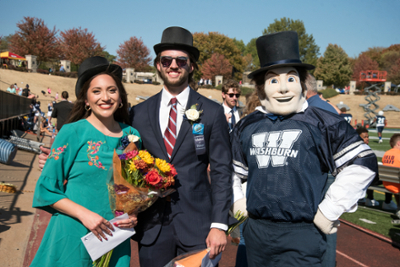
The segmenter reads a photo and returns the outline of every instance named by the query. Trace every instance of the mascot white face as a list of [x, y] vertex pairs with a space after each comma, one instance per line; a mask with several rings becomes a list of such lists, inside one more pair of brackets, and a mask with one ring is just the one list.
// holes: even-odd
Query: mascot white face
[[292, 67], [284, 67], [272, 69], [266, 72], [264, 79], [265, 80], [264, 87], [266, 98], [260, 101], [268, 112], [279, 115], [286, 115], [300, 111], [305, 101], [305, 96], [306, 92], [303, 93], [299, 75], [296, 69]]

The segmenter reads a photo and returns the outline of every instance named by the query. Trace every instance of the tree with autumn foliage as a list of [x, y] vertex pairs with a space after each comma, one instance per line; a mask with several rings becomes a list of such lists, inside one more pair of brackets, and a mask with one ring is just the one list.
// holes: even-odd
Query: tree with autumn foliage
[[232, 67], [228, 59], [226, 59], [223, 55], [216, 53], [214, 53], [211, 57], [205, 61], [201, 67], [202, 74], [203, 74], [202, 78], [208, 79], [215, 80], [215, 76], [220, 75], [225, 79], [231, 78], [232, 72]]
[[141, 38], [139, 39], [135, 37], [131, 37], [130, 39], [126, 41], [119, 45], [119, 49], [117, 51], [118, 58], [117, 60], [119, 65], [123, 68], [133, 68], [137, 71], [151, 71], [150, 62], [153, 60], [150, 56], [150, 50], [144, 44]]
[[393, 45], [388, 48], [383, 50], [381, 55], [380, 62], [380, 69], [385, 71], [390, 72], [392, 68], [392, 66], [396, 65], [396, 63], [400, 57], [400, 45]]
[[250, 63], [249, 69], [247, 70], [252, 71], [253, 71], [259, 68], [260, 67], [260, 63], [256, 46], [256, 42], [257, 38], [252, 38], [246, 46], [245, 52], [246, 54], [250, 54], [252, 59]]
[[43, 20], [38, 18], [32, 17], [24, 17], [24, 19], [17, 24], [18, 30], [10, 39], [9, 50], [13, 52], [22, 56], [29, 55], [36, 55], [38, 61], [46, 61], [50, 59], [54, 59], [59, 57], [59, 51], [60, 53], [58, 42], [56, 37], [58, 32], [54, 27], [52, 31], [46, 26]]
[[393, 84], [398, 85], [400, 84], [400, 58], [395, 62], [396, 63], [392, 65], [391, 69], [388, 74], [388, 81], [392, 82]]
[[380, 65], [381, 64], [380, 62], [382, 53], [385, 48], [383, 47], [371, 47], [373, 48], [368, 48], [368, 50], [361, 53], [360, 56], [362, 55], [366, 56], [371, 59], [371, 60], [376, 62]]
[[94, 35], [92, 32], [88, 32], [88, 29], [84, 29], [78, 28], [74, 28], [60, 32], [59, 42], [61, 53], [61, 58], [69, 60], [74, 64], [79, 65], [87, 58], [95, 56], [103, 56], [104, 47], [101, 46], [99, 42], [97, 42]]
[[356, 81], [357, 83], [357, 87], [361, 86], [361, 88], [365, 86], [364, 82], [360, 82], [360, 74], [362, 71], [371, 70], [378, 70], [379, 66], [378, 62], [377, 62], [373, 60], [368, 56], [366, 54], [362, 53], [355, 61], [353, 67], [353, 71], [352, 80]]
[[193, 33], [193, 42], [195, 47], [199, 49], [200, 53], [200, 57], [198, 61], [199, 71], [196, 71], [194, 75], [195, 80], [199, 80], [203, 76], [202, 69], [202, 65], [215, 54], [223, 55], [229, 62], [231, 66], [231, 72], [233, 67], [237, 70], [234, 78], [238, 80], [242, 80], [242, 74], [244, 70], [246, 64], [242, 55], [242, 51], [239, 49], [234, 40], [224, 35], [217, 32], [211, 32], [207, 33]]

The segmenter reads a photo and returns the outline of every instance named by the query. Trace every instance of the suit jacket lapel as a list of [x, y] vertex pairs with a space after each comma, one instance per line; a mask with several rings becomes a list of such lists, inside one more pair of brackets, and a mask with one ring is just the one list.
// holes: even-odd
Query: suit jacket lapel
[[158, 93], [157, 97], [154, 98], [155, 103], [151, 103], [148, 107], [148, 114], [150, 123], [152, 127], [153, 133], [155, 134], [157, 142], [158, 142], [160, 147], [163, 152], [165, 157], [163, 158], [168, 159], [168, 157], [164, 142], [159, 123], [159, 113], [161, 98], [161, 93]]
[[[171, 158], [171, 162], [185, 139], [187, 134], [192, 131], [192, 127], [191, 123], [187, 120], [183, 119], [178, 135]], [[186, 108], [185, 110], [189, 109], [192, 105], [197, 104], [198, 104], [197, 109], [201, 111], [201, 107], [202, 103], [199, 98], [200, 98], [198, 93], [191, 89], [190, 88], [189, 96]], [[194, 138], [192, 137], [188, 137], [192, 139]]]

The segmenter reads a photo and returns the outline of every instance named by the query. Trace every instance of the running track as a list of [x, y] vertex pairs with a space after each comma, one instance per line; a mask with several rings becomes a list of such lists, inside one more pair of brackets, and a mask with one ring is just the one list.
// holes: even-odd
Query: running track
[[[400, 266], [400, 249], [387, 242], [350, 226], [342, 222], [338, 230], [337, 245], [337, 257], [336, 259], [338, 267], [379, 267], [386, 266], [391, 267]], [[29, 266], [35, 254], [45, 230], [45, 226], [48, 222], [50, 218], [50, 214], [41, 210], [37, 210], [35, 216], [34, 222], [32, 226], [31, 234], [26, 251], [24, 266]], [[235, 263], [237, 246], [233, 245], [229, 239], [227, 248], [223, 255], [219, 267], [234, 267]], [[137, 251], [137, 243], [132, 241], [132, 250], [131, 267], [139, 267]]]

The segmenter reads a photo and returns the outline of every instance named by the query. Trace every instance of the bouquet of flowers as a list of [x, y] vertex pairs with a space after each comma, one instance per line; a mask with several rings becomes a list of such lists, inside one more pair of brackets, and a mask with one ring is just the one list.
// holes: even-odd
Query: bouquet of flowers
[[151, 154], [144, 150], [138, 150], [134, 142], [128, 144], [122, 154], [118, 155], [115, 151], [113, 158], [113, 178], [108, 185], [111, 207], [116, 216], [126, 213], [129, 214], [142, 212], [148, 208], [160, 197], [164, 197], [174, 192], [176, 189], [169, 188], [175, 184], [174, 176], [178, 175], [173, 165], [168, 163], [164, 160], [158, 158], [154, 158]]
[[[139, 150], [134, 143], [140, 139], [133, 135], [129, 135], [121, 140], [122, 145], [119, 149], [124, 151], [121, 155], [114, 151], [113, 160], [112, 174], [107, 185], [108, 187], [111, 210], [114, 212], [115, 216], [119, 216], [125, 213], [129, 214], [143, 212], [152, 205], [158, 198], [167, 196], [176, 190], [170, 187], [175, 183], [174, 177], [177, 173], [173, 165], [159, 158], [154, 158], [151, 154], [144, 150]], [[104, 267], [108, 266], [113, 250], [111, 250], [93, 263], [94, 266], [100, 267]]]

